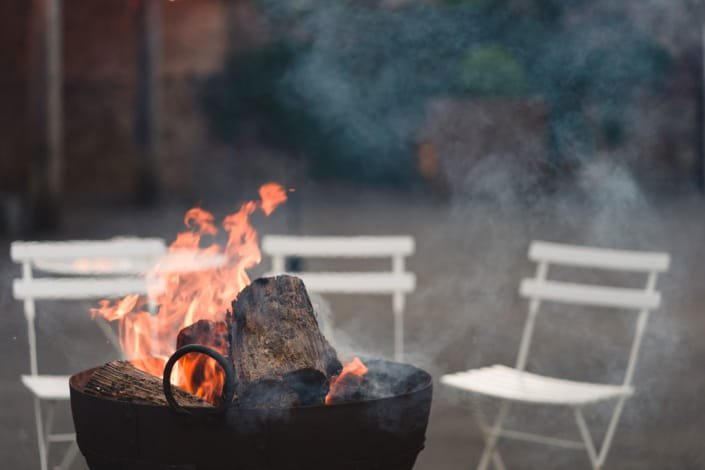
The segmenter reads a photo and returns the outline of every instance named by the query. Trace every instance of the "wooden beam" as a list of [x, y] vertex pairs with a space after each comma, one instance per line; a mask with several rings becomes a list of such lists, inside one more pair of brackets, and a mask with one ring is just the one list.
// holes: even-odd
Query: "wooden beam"
[[62, 0], [48, 0], [46, 15], [46, 55], [47, 93], [46, 97], [47, 121], [48, 158], [47, 167], [47, 186], [50, 197], [56, 201], [60, 201], [63, 184], [63, 101], [62, 31]]
[[696, 178], [698, 186], [701, 192], [705, 192], [705, 23], [702, 26], [701, 37], [700, 60], [701, 58], [699, 100], [697, 110], [698, 153], [699, 161], [698, 161]]
[[160, 150], [161, 116], [161, 17], [160, 0], [141, 0], [137, 12], [137, 30], [138, 34], [137, 49], [137, 97], [135, 123], [135, 136], [140, 152], [139, 157], [137, 199], [138, 203], [147, 204], [154, 202], [158, 194], [158, 165], [157, 161]]
[[34, 230], [55, 229], [59, 224], [63, 182], [64, 157], [63, 146], [63, 88], [62, 65], [62, 0], [33, 0], [31, 10], [31, 26], [29, 30], [29, 121], [29, 126], [36, 131], [32, 137], [32, 160], [28, 196], [31, 212], [30, 224]]

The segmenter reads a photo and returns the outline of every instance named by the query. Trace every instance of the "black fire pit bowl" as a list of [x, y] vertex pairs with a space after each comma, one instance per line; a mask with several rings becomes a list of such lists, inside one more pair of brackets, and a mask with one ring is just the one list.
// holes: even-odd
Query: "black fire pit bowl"
[[233, 406], [226, 407], [220, 414], [203, 415], [176, 412], [170, 407], [129, 403], [85, 394], [84, 387], [95, 369], [86, 370], [70, 377], [71, 403], [78, 444], [91, 470], [403, 470], [411, 470], [419, 452], [423, 449], [432, 396], [432, 379], [428, 373], [410, 365], [381, 360], [366, 360], [368, 375], [379, 388], [378, 398], [326, 406], [314, 406], [285, 409], [249, 409]]

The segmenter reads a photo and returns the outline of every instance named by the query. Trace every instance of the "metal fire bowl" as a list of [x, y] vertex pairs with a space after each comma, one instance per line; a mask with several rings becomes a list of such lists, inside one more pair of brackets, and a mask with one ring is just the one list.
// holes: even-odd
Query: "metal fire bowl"
[[81, 372], [70, 378], [71, 404], [78, 444], [91, 470], [336, 470], [411, 470], [419, 452], [423, 449], [432, 396], [432, 379], [428, 373], [410, 365], [381, 360], [365, 360], [371, 373], [383, 371], [388, 380], [404, 383], [405, 393], [377, 399], [324, 406], [316, 406], [285, 409], [247, 409], [231, 406], [218, 415], [194, 415], [174, 412], [170, 407], [129, 403], [87, 395], [83, 390], [95, 368]]

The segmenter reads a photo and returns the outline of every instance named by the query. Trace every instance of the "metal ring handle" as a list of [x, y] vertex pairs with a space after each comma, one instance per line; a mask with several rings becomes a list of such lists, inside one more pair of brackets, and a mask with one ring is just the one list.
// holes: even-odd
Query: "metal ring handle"
[[[203, 415], [220, 414], [224, 412], [228, 407], [233, 399], [235, 388], [234, 374], [232, 366], [226, 358], [216, 351], [206, 346], [193, 344], [185, 346], [177, 350], [168, 360], [165, 366], [163, 374], [163, 387], [166, 400], [173, 411], [180, 414]], [[178, 404], [173, 395], [171, 380], [171, 376], [173, 368], [177, 361], [185, 355], [190, 353], [199, 353], [204, 354], [214, 359], [222, 368], [225, 374], [225, 382], [222, 389], [220, 403], [213, 408], [186, 408]]]

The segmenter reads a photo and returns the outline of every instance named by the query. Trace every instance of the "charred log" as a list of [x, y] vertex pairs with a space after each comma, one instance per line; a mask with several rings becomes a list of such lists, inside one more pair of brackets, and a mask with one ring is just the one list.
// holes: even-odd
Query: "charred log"
[[239, 398], [239, 406], [246, 408], [286, 408], [317, 405], [324, 403], [328, 388], [328, 379], [320, 371], [312, 369], [301, 369], [296, 371], [285, 374], [282, 379], [270, 378], [262, 379], [242, 387], [242, 394]]
[[182, 329], [178, 334], [176, 348], [179, 349], [185, 346], [193, 344], [203, 345], [215, 350], [226, 357], [229, 353], [229, 328], [225, 321], [200, 320], [195, 323]]
[[[256, 280], [242, 291], [233, 305], [233, 318], [230, 356], [233, 362], [236, 378], [238, 394], [242, 404], [266, 383], [282, 391], [274, 394], [271, 405], [293, 401], [297, 404], [322, 404], [328, 388], [328, 378], [339, 373], [342, 367], [335, 351], [320, 332], [309, 297], [301, 280], [291, 276], [279, 276], [274, 278], [264, 278]], [[259, 399], [258, 406], [266, 406]]]
[[[177, 336], [177, 349], [193, 344], [206, 346], [216, 351], [222, 355], [228, 358], [229, 350], [229, 329], [228, 324], [224, 321], [199, 320], [195, 323], [182, 329]], [[215, 363], [213, 359], [205, 355], [197, 355], [192, 359], [190, 381], [190, 391], [198, 390], [204, 383], [209, 380], [209, 376], [206, 371], [214, 369]]]
[[295, 391], [282, 381], [274, 378], [265, 378], [249, 384], [244, 388], [241, 396], [239, 397], [238, 406], [245, 408], [269, 408], [284, 409], [298, 406], [299, 402], [299, 398]]
[[[137, 368], [127, 361], [114, 361], [104, 365], [96, 370], [86, 384], [84, 390], [85, 394], [134, 403], [158, 405], [168, 405], [163, 390], [161, 379]], [[207, 402], [181, 389], [174, 386], [173, 393], [178, 403], [184, 406], [202, 407], [211, 405]]]
[[299, 370], [288, 373], [283, 377], [283, 383], [296, 393], [297, 399], [296, 406], [308, 406], [323, 403], [328, 392], [329, 388], [329, 378], [325, 376], [322, 372], [314, 369], [299, 369]]

